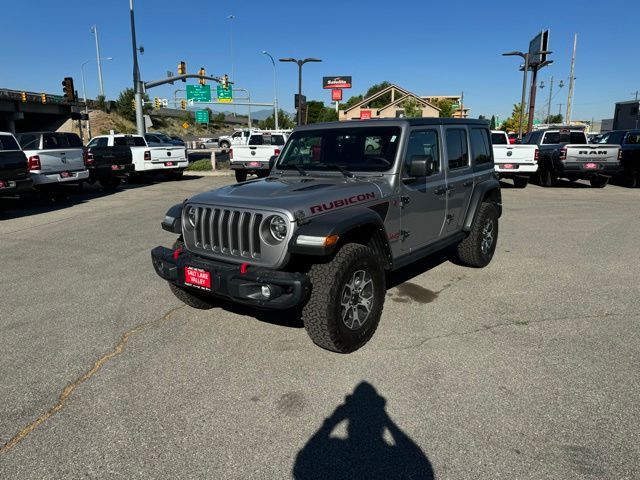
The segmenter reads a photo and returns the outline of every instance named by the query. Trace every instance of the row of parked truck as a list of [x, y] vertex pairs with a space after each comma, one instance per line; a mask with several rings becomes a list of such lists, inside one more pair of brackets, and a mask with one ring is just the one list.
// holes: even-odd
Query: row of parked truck
[[180, 176], [188, 164], [186, 149], [181, 146], [166, 144], [150, 145], [143, 136], [110, 133], [112, 134], [93, 137], [85, 147], [80, 138], [75, 133], [51, 132], [30, 132], [14, 134], [0, 131], [0, 197], [13, 196], [35, 191], [58, 192], [60, 186], [69, 184], [98, 183], [105, 189], [115, 189], [125, 177], [138, 177], [146, 174], [160, 171], [172, 176]]

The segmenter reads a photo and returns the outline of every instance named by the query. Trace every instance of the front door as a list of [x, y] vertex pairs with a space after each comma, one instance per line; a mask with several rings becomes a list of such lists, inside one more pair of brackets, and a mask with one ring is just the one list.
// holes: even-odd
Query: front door
[[446, 219], [446, 232], [456, 232], [462, 227], [473, 189], [474, 181], [474, 175], [470, 160], [467, 130], [465, 127], [446, 127], [445, 132], [446, 157], [448, 208]]
[[[401, 250], [407, 253], [434, 242], [441, 237], [447, 206], [445, 174], [442, 163], [440, 135], [439, 129], [433, 128], [417, 128], [410, 131], [403, 169], [401, 173], [401, 228], [400, 232]], [[412, 156], [431, 155], [434, 161], [435, 167], [432, 175], [417, 177], [412, 177], [409, 172]]]

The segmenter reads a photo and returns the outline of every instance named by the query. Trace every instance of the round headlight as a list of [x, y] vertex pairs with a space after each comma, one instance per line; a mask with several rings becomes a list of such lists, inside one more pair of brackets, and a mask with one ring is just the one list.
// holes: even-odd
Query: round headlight
[[187, 211], [187, 219], [188, 223], [191, 228], [195, 228], [197, 224], [198, 220], [198, 212], [196, 207], [190, 206]]
[[287, 224], [285, 219], [280, 216], [275, 215], [271, 217], [269, 224], [269, 230], [271, 235], [275, 240], [279, 242], [285, 239], [287, 234]]

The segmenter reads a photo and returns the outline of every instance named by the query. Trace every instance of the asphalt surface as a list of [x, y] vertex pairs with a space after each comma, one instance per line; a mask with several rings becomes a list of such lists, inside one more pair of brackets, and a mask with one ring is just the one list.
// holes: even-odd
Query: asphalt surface
[[602, 190], [580, 185], [546, 189], [531, 185], [524, 190], [503, 189], [504, 206], [497, 253], [486, 269], [467, 269], [435, 257], [393, 276], [379, 329], [370, 343], [351, 355], [332, 354], [313, 345], [295, 315], [224, 308], [201, 312], [181, 305], [152, 270], [149, 252], [156, 245], [170, 245], [174, 237], [158, 227], [167, 207], [196, 192], [232, 181], [232, 177], [191, 177], [183, 180], [130, 187], [107, 195], [91, 189], [57, 205], [38, 204], [0, 214], [0, 478], [265, 478], [362, 478], [515, 479], [640, 478], [640, 262], [639, 191], [610, 186]]

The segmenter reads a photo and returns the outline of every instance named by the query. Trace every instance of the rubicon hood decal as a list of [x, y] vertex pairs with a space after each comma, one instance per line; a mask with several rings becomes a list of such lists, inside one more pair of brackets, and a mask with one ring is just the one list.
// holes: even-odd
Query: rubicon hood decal
[[348, 197], [329, 201], [330, 202], [324, 202], [310, 207], [310, 213], [312, 214], [324, 212], [332, 210], [338, 208], [354, 204], [376, 199], [376, 195], [375, 192], [369, 192]]

